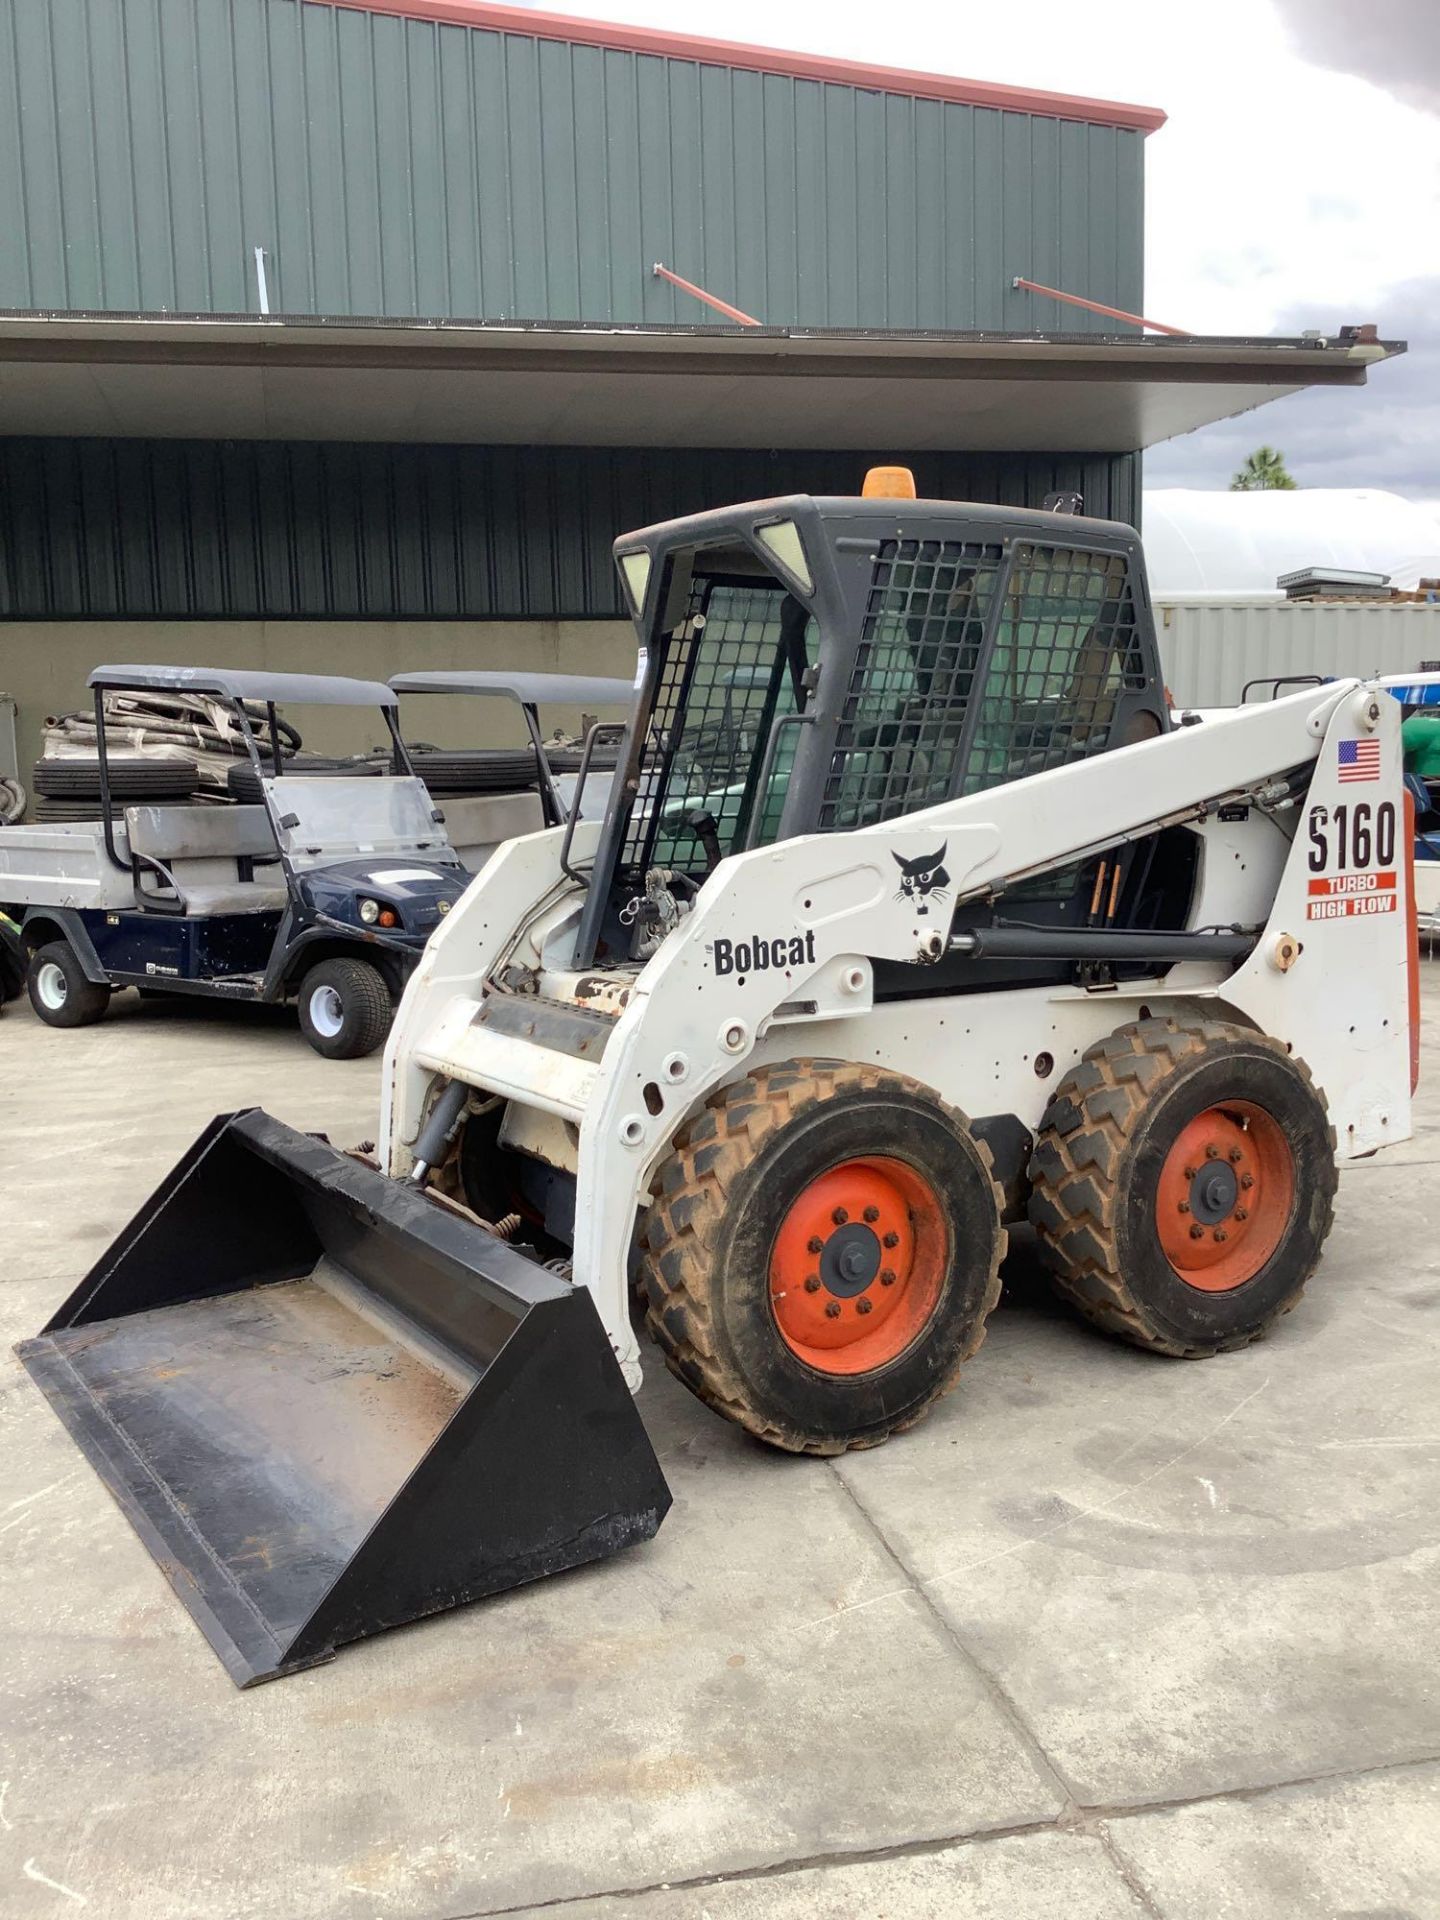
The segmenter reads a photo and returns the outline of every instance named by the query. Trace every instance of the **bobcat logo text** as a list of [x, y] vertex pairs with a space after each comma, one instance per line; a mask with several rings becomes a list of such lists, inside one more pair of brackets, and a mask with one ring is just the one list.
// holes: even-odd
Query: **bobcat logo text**
[[711, 948], [715, 973], [720, 976], [812, 965], [816, 962], [814, 931], [809, 929], [802, 935], [767, 937], [758, 935], [735, 941], [725, 938], [715, 938]]

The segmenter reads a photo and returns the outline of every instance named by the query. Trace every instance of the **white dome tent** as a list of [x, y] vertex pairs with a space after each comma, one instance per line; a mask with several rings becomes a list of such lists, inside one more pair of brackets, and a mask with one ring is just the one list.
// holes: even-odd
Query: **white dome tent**
[[1276, 587], [1277, 576], [1309, 566], [1329, 566], [1387, 574], [1395, 588], [1414, 589], [1422, 578], [1440, 578], [1440, 520], [1415, 503], [1389, 491], [1362, 488], [1275, 490], [1244, 492], [1167, 489], [1146, 490], [1143, 500], [1143, 538], [1151, 591], [1156, 600], [1283, 597]]

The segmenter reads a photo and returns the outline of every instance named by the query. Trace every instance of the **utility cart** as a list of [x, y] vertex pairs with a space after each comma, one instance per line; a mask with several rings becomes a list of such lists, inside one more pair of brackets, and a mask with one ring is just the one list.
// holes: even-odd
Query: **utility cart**
[[[294, 1000], [309, 1044], [327, 1058], [352, 1058], [371, 1052], [385, 1039], [399, 995], [430, 934], [461, 895], [469, 878], [447, 836], [443, 815], [414, 770], [397, 726], [397, 695], [383, 682], [293, 673], [125, 665], [98, 667], [88, 679], [95, 701], [100, 795], [96, 822], [9, 828], [0, 834], [0, 907], [20, 925], [31, 1002], [42, 1020], [58, 1028], [87, 1024], [103, 1016], [113, 992], [125, 988], [272, 1003]], [[232, 710], [246, 746], [258, 803], [230, 805], [123, 805], [112, 796], [104, 697], [113, 690], [207, 694]], [[277, 707], [281, 703], [379, 710], [392, 743], [388, 766], [301, 772], [288, 770]]]
[[[576, 817], [603, 814], [618, 741], [633, 700], [634, 684], [626, 679], [546, 673], [452, 669], [400, 673], [389, 678], [391, 691], [408, 699], [417, 695], [508, 700], [520, 708], [528, 737], [527, 750], [492, 756], [497, 773], [505, 770], [521, 791], [464, 792], [447, 790], [466, 782], [464, 764], [482, 757], [472, 752], [447, 754], [443, 750], [414, 753], [415, 764], [445, 813], [449, 837], [463, 863], [474, 873], [508, 839], [566, 823], [580, 788], [585, 745], [548, 742], [541, 733], [540, 708], [578, 708], [588, 719], [592, 708], [614, 718], [581, 728], [585, 735], [595, 732], [585, 773], [586, 797]], [[608, 754], [602, 742], [607, 732], [612, 738]]]

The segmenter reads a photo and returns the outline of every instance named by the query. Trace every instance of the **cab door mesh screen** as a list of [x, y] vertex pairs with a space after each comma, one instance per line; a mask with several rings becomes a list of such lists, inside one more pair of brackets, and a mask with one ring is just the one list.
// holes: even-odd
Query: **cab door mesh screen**
[[1126, 688], [1146, 686], [1144, 661], [1137, 640], [1131, 583], [1124, 555], [1020, 543], [1013, 550], [1011, 569], [995, 624], [995, 638], [981, 693], [962, 792], [974, 792], [1105, 750], [1120, 698]]
[[850, 829], [893, 818], [944, 799], [954, 790], [960, 745], [1002, 557], [1000, 544], [913, 539], [885, 541], [876, 561], [862, 635], [840, 720], [821, 810], [821, 830]]
[[[703, 813], [713, 820], [722, 855], [738, 851], [748, 826], [760, 758], [774, 718], [795, 710], [793, 689], [781, 645], [781, 614], [787, 591], [774, 580], [736, 585], [698, 580], [685, 618], [664, 641], [665, 653], [647, 742], [641, 761], [640, 788], [622, 849], [619, 876], [626, 885], [641, 885], [648, 867], [659, 866], [704, 873], [703, 846], [687, 819]], [[771, 782], [777, 799], [783, 798], [784, 769], [778, 756]], [[768, 805], [761, 828], [774, 831]]]

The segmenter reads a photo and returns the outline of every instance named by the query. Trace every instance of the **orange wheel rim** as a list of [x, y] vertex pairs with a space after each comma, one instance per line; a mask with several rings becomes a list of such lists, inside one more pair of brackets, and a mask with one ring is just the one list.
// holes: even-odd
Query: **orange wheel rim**
[[1293, 1154], [1280, 1124], [1264, 1109], [1246, 1101], [1208, 1107], [1189, 1121], [1165, 1159], [1157, 1190], [1157, 1227], [1161, 1248], [1181, 1281], [1203, 1292], [1229, 1292], [1253, 1278], [1273, 1256], [1291, 1222], [1296, 1186]]
[[886, 1157], [846, 1161], [816, 1177], [792, 1203], [776, 1235], [770, 1259], [770, 1301], [780, 1335], [796, 1356], [820, 1373], [853, 1377], [886, 1365], [909, 1348], [931, 1317], [939, 1300], [950, 1255], [942, 1210], [930, 1182], [908, 1165]]

